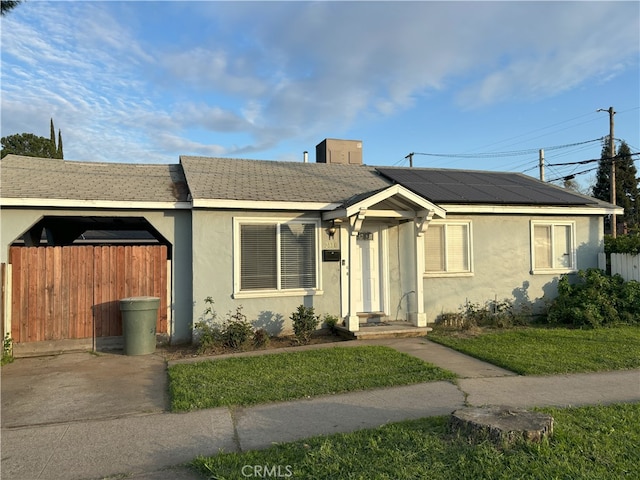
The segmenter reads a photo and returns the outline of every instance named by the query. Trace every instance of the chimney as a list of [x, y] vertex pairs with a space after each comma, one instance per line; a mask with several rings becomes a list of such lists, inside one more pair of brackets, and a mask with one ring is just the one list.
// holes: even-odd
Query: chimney
[[316, 146], [316, 163], [348, 164], [357, 165], [362, 165], [363, 161], [362, 152], [362, 141], [358, 140], [325, 139]]
[[303, 154], [303, 161], [304, 163], [308, 163], [308, 151], [304, 151]]

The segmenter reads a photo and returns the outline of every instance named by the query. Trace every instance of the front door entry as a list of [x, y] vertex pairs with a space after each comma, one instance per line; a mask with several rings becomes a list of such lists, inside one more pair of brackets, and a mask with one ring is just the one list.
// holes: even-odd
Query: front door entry
[[356, 242], [356, 251], [354, 257], [356, 264], [352, 266], [352, 270], [356, 276], [356, 281], [359, 286], [356, 290], [356, 312], [382, 312], [381, 289], [380, 258], [380, 234], [378, 228], [363, 228], [358, 234]]

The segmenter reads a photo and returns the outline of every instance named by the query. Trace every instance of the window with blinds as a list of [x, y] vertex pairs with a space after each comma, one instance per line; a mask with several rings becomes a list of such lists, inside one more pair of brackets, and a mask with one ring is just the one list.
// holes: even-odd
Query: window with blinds
[[240, 258], [239, 263], [240, 276], [239, 281], [241, 291], [272, 290], [311, 289], [317, 288], [317, 268], [316, 223], [291, 222], [275, 223], [248, 223], [239, 225]]
[[315, 288], [316, 284], [315, 224], [283, 224], [280, 229], [281, 273], [281, 287], [285, 289], [308, 288]]
[[447, 274], [452, 273], [469, 273], [472, 271], [471, 266], [471, 251], [470, 222], [462, 223], [431, 223], [427, 229], [425, 236], [425, 272], [432, 274], [443, 273]]
[[241, 225], [240, 229], [241, 233], [241, 273], [240, 280], [241, 290], [272, 289], [277, 289], [277, 258], [276, 254], [277, 234], [277, 225]]
[[575, 265], [574, 230], [575, 226], [573, 222], [567, 223], [554, 223], [538, 222], [534, 221], [532, 224], [532, 261], [533, 271], [557, 270], [564, 271], [571, 271], [576, 269]]

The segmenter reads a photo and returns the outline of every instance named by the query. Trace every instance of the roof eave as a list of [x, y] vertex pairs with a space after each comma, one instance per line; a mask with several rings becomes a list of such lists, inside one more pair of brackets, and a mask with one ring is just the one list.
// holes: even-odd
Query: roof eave
[[193, 208], [214, 209], [231, 209], [254, 210], [277, 210], [300, 211], [328, 211], [333, 210], [341, 206], [341, 203], [321, 202], [307, 202], [285, 201], [269, 201], [247, 200], [225, 199], [192, 199]]
[[562, 215], [601, 215], [622, 214], [625, 210], [621, 207], [613, 206], [595, 205], [591, 206], [587, 205], [512, 205], [490, 204], [441, 204], [439, 205], [449, 213], [466, 213], [489, 214], [530, 214], [534, 215], [539, 214]]
[[21, 197], [15, 198], [0, 198], [0, 207], [36, 207], [41, 208], [45, 207], [58, 208], [86, 208], [117, 209], [138, 210], [140, 209], [149, 210], [191, 209], [191, 203], [183, 201], [154, 201], [90, 200], [66, 199], [52, 199]]

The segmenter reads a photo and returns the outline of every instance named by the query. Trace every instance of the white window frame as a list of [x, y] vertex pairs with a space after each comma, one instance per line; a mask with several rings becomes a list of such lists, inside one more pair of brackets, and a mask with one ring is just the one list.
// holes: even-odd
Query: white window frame
[[[261, 298], [281, 296], [322, 295], [320, 268], [321, 264], [321, 243], [320, 228], [321, 224], [319, 219], [308, 219], [296, 217], [234, 217], [233, 222], [234, 239], [233, 244], [233, 263], [234, 267], [233, 298]], [[277, 289], [241, 290], [241, 225], [276, 225], [276, 249]], [[287, 224], [313, 224], [315, 235], [315, 288], [307, 288], [285, 289], [281, 288], [281, 275], [280, 226]]]
[[[426, 260], [429, 253], [426, 238], [424, 242], [425, 256], [425, 270], [422, 275], [425, 277], [465, 277], [474, 275], [473, 248], [473, 241], [472, 220], [432, 220], [428, 226], [427, 230], [433, 226], [443, 226], [445, 230], [444, 248], [445, 262], [445, 270], [439, 271], [426, 271]], [[465, 226], [467, 233], [467, 248], [468, 270], [453, 271], [447, 269], [447, 258], [449, 254], [449, 245], [447, 239], [447, 226]]]
[[[576, 225], [575, 221], [534, 220], [530, 221], [530, 247], [531, 269], [531, 274], [553, 274], [572, 273], [578, 271], [577, 265], [576, 244]], [[544, 268], [536, 267], [536, 263], [535, 252], [536, 248], [535, 241], [535, 226], [551, 227], [551, 239], [550, 243], [552, 264], [551, 268]], [[570, 252], [568, 252], [570, 261], [570, 267], [557, 266], [556, 262], [557, 256], [554, 251], [555, 247], [554, 236], [554, 227], [569, 227], [570, 235]]]

